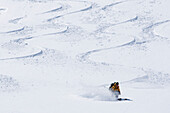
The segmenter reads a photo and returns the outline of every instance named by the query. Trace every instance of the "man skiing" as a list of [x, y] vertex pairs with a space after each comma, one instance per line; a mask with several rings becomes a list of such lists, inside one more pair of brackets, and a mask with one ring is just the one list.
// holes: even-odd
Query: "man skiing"
[[122, 93], [120, 93], [119, 82], [115, 82], [113, 83], [112, 83], [110, 87], [109, 88], [109, 89], [114, 95], [118, 100], [118, 96]]

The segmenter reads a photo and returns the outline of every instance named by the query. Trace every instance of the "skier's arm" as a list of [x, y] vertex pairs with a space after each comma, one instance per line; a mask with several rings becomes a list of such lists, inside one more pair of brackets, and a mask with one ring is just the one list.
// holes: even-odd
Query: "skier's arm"
[[118, 90], [119, 94], [121, 94], [120, 89], [118, 86]]

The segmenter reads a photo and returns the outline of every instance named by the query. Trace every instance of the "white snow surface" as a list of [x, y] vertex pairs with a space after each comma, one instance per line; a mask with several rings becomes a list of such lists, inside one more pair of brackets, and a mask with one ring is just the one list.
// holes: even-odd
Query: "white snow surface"
[[[0, 0], [0, 113], [170, 113], [170, 47], [170, 15], [169, 10], [170, 0]], [[121, 98], [127, 98], [132, 101], [116, 101], [112, 94], [108, 89], [110, 84], [115, 81], [120, 82]]]

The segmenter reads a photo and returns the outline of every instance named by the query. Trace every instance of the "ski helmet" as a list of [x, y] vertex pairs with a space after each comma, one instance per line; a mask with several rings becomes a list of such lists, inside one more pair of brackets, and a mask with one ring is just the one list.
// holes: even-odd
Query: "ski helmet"
[[119, 82], [116, 82], [116, 85], [119, 85]]

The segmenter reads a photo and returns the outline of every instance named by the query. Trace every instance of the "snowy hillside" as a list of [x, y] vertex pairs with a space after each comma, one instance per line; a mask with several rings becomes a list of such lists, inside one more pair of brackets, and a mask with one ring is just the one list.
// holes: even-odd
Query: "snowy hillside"
[[[170, 0], [0, 0], [0, 113], [170, 113], [170, 68], [170, 11]], [[109, 85], [115, 81], [120, 82], [121, 98], [127, 98], [133, 101], [116, 101], [112, 96], [108, 89]]]

